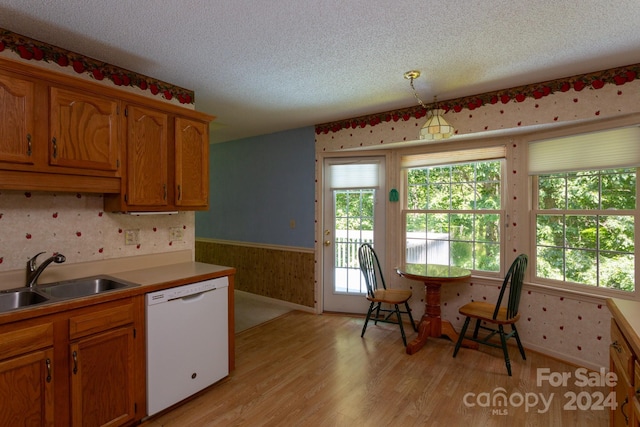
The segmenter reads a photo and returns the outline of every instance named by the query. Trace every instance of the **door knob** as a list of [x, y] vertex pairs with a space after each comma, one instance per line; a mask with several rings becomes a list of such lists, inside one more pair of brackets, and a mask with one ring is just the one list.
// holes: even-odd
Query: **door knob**
[[324, 240], [324, 245], [327, 246], [328, 246], [332, 243], [331, 242], [330, 240], [326, 240], [325, 242]]

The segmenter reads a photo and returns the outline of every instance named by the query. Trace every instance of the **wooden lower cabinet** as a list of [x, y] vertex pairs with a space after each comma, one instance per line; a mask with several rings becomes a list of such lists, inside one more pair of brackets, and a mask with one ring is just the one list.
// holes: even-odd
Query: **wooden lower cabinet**
[[634, 426], [638, 425], [638, 418], [634, 414], [634, 406], [638, 403], [634, 390], [635, 375], [634, 371], [637, 364], [637, 357], [615, 320], [614, 318], [611, 323], [611, 343], [609, 352], [610, 356], [610, 370], [616, 374], [617, 380], [615, 385], [612, 389], [616, 396], [616, 407], [611, 409], [610, 422], [610, 426], [615, 427]]
[[53, 348], [39, 350], [1, 362], [0, 363], [0, 421], [1, 426], [54, 426], [54, 417], [53, 380], [51, 374], [53, 355]]
[[35, 321], [26, 321], [13, 324], [0, 326], [0, 426], [53, 426], [55, 414], [54, 389], [54, 326], [52, 318], [46, 318]]
[[611, 411], [610, 425], [613, 427], [631, 426], [631, 407], [629, 399], [629, 391], [631, 387], [627, 375], [620, 368], [620, 367], [614, 364], [612, 367], [611, 371], [616, 373], [617, 377], [617, 383], [613, 390], [616, 395], [616, 402], [617, 404], [616, 409]]
[[71, 388], [72, 426], [118, 426], [133, 420], [135, 416], [135, 393], [133, 377], [134, 367], [134, 327], [130, 325], [76, 341], [71, 344], [72, 365]]
[[71, 417], [73, 426], [119, 426], [134, 420], [136, 411], [135, 366], [135, 344], [136, 340], [135, 309], [133, 302], [128, 299], [120, 303], [73, 316], [69, 319], [69, 334], [71, 341], [69, 349], [71, 378]]
[[633, 384], [636, 384], [632, 389], [630, 397], [630, 406], [629, 410], [632, 414], [632, 422], [629, 424], [635, 427], [640, 427], [640, 364], [637, 358], [634, 362], [634, 367]]
[[632, 419], [633, 421], [629, 424], [631, 425], [635, 427], [636, 427], [640, 426], [640, 402], [636, 396], [632, 401], [631, 403], [632, 407], [630, 410], [632, 410], [633, 415]]
[[136, 296], [4, 325], [0, 325], [0, 426], [116, 426], [133, 425], [145, 416], [144, 335], [144, 296]]

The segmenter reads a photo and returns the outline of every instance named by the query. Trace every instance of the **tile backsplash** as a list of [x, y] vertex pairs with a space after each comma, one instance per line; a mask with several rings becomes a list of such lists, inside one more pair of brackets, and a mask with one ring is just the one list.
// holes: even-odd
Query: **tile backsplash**
[[[103, 196], [98, 194], [9, 191], [0, 191], [0, 272], [23, 269], [26, 261], [36, 253], [44, 251], [48, 257], [55, 252], [65, 254], [68, 263], [95, 261], [130, 256], [193, 249], [195, 240], [195, 212], [182, 212], [170, 215], [133, 215], [105, 212], [103, 208]], [[126, 230], [134, 230], [138, 236], [138, 244], [125, 244]], [[182, 237], [176, 239], [176, 230], [181, 230]]]

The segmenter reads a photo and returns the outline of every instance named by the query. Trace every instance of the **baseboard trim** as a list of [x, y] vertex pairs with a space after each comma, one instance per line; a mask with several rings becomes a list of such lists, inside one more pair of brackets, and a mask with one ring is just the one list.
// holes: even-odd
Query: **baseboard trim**
[[[542, 347], [530, 344], [523, 341], [523, 345], [526, 351], [530, 350], [535, 352], [569, 364], [573, 365], [577, 367], [583, 367], [597, 372], [604, 367], [595, 364], [587, 360], [574, 357], [568, 356], [559, 352], [551, 351], [547, 348]], [[603, 366], [608, 370], [610, 368], [607, 366]]]

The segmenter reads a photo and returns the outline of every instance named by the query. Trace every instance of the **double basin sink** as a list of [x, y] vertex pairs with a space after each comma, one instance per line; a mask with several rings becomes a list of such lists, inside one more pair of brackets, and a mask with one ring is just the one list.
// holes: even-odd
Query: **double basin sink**
[[48, 303], [56, 302], [100, 294], [111, 291], [135, 287], [139, 285], [114, 278], [110, 276], [102, 275], [88, 277], [35, 286], [32, 288], [24, 287], [0, 291], [0, 314], [6, 312], [22, 308], [30, 307]]

